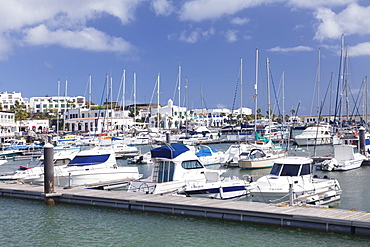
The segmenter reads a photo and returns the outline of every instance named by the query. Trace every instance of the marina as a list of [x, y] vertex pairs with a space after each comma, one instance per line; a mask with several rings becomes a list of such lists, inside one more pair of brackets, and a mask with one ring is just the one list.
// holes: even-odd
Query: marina
[[176, 197], [166, 197], [158, 195], [149, 195], [129, 193], [124, 193], [116, 191], [108, 191], [79, 189], [77, 188], [64, 190], [60, 188], [51, 194], [45, 194], [41, 186], [7, 184], [1, 184], [0, 187], [1, 196], [27, 199], [42, 200], [46, 200], [52, 198], [58, 203], [67, 203], [96, 206], [116, 208], [120, 209], [159, 213], [234, 221], [273, 225], [298, 228], [303, 228], [340, 233], [370, 236], [370, 214], [366, 212], [337, 210], [321, 208], [295, 207], [278, 207], [274, 205], [266, 204], [257, 204], [253, 202], [208, 200], [198, 198]]
[[[55, 194], [45, 194], [42, 186], [24, 184], [0, 183], [1, 200], [12, 200], [11, 198], [31, 199], [40, 201], [39, 207], [43, 207], [44, 201], [48, 198], [54, 198], [57, 207], [66, 204], [71, 204], [119, 209], [125, 211], [131, 211], [147, 213], [156, 213], [181, 217], [194, 217], [209, 220], [218, 220], [230, 222], [238, 222], [242, 224], [253, 224], [296, 229], [304, 229], [350, 235], [361, 236], [370, 236], [370, 225], [369, 202], [370, 198], [365, 186], [367, 176], [370, 172], [370, 166], [362, 166], [361, 168], [349, 171], [336, 173], [340, 176], [335, 176], [340, 181], [343, 191], [341, 200], [333, 204], [329, 208], [319, 207], [304, 207], [269, 204], [254, 202], [254, 198], [249, 196], [236, 201], [198, 198], [130, 193], [123, 190], [109, 191], [116, 185], [107, 185], [106, 190], [83, 189], [78, 187], [67, 189], [55, 187]], [[256, 178], [268, 173], [269, 169], [253, 170], [248, 170], [237, 168], [228, 168], [226, 174], [231, 176], [235, 175], [241, 177], [248, 174]], [[137, 165], [144, 177], [150, 176], [151, 164]], [[218, 144], [213, 146], [219, 150], [224, 151], [229, 147], [225, 144]], [[329, 152], [330, 146], [320, 147], [319, 154]], [[132, 166], [125, 160], [119, 160], [119, 166]], [[210, 165], [209, 169], [220, 169], [219, 165]], [[151, 147], [143, 145], [142, 151], [147, 152]], [[321, 176], [329, 173], [319, 170], [316, 172]], [[0, 165], [0, 170], [5, 170], [4, 165], [9, 166], [9, 164]], [[12, 161], [17, 164], [24, 161]], [[307, 147], [311, 152], [313, 147]]]

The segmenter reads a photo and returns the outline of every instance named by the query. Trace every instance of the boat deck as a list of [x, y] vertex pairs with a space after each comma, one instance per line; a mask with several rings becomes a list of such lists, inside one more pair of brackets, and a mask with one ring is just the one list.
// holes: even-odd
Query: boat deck
[[40, 200], [45, 200], [52, 197], [56, 203], [68, 203], [86, 205], [107, 207], [130, 210], [153, 212], [177, 215], [208, 218], [234, 221], [290, 227], [312, 229], [321, 231], [370, 236], [370, 212], [336, 209], [313, 207], [283, 206], [253, 202], [241, 201], [225, 201], [213, 199], [205, 199], [190, 197], [184, 197], [153, 195], [130, 193], [123, 191], [113, 191], [97, 190], [77, 188], [66, 189], [55, 187], [55, 193], [49, 194], [43, 193], [45, 187], [33, 185], [0, 182], [0, 192], [2, 197], [9, 197]]

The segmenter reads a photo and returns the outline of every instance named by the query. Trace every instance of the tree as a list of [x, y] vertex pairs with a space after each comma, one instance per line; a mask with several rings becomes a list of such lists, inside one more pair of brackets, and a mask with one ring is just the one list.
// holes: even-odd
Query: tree
[[16, 99], [14, 106], [11, 106], [10, 110], [14, 112], [15, 116], [15, 121], [23, 120], [27, 120], [25, 119], [30, 118], [30, 111], [29, 107], [28, 110], [24, 102], [21, 103], [17, 100]]
[[292, 116], [295, 115], [295, 111], [296, 112], [293, 108], [290, 112], [291, 112]]
[[139, 109], [136, 105], [135, 112], [133, 107], [132, 106], [129, 110], [129, 117], [135, 117], [139, 115]]

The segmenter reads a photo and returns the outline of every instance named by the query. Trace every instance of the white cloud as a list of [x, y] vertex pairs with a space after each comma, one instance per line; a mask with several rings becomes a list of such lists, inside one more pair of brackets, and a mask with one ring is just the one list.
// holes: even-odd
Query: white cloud
[[289, 7], [290, 6], [294, 8], [307, 8], [316, 9], [322, 7], [328, 7], [345, 6], [351, 3], [354, 3], [358, 1], [359, 0], [288, 0]]
[[215, 32], [214, 28], [211, 28], [205, 31], [199, 28], [197, 28], [189, 33], [186, 30], [181, 33], [180, 36], [179, 40], [188, 43], [194, 43], [198, 42], [199, 39], [206, 39], [215, 34]]
[[315, 39], [319, 40], [330, 39], [335, 39], [340, 38], [342, 34], [348, 35], [355, 34], [363, 35], [366, 34], [370, 34], [370, 7], [364, 7], [357, 4], [351, 4], [341, 12], [337, 14], [331, 10], [326, 8], [322, 8], [318, 10], [316, 14], [316, 18], [320, 21], [317, 31], [315, 35]]
[[363, 43], [357, 44], [356, 46], [352, 46], [348, 47], [348, 50], [349, 56], [370, 56], [370, 42], [365, 42]]
[[249, 18], [245, 18], [235, 17], [237, 18], [233, 18], [231, 21], [232, 24], [239, 25], [243, 25], [249, 22], [250, 20]]
[[293, 9], [298, 8], [303, 8], [316, 9], [322, 7], [331, 7], [346, 6], [349, 4], [358, 2], [358, 0], [253, 0], [255, 1], [237, 0], [228, 1], [222, 0], [192, 0], [184, 3], [179, 13], [181, 21], [201, 21], [209, 19], [217, 19], [223, 16], [228, 15], [232, 15], [237, 13], [245, 9], [257, 7], [262, 5], [283, 4]]
[[243, 10], [247, 8], [254, 7], [264, 3], [273, 2], [282, 2], [285, 0], [257, 0], [253, 1], [237, 0], [230, 1], [220, 0], [195, 0], [189, 1], [184, 3], [180, 11], [180, 20], [185, 21], [200, 21], [208, 19], [216, 19], [221, 17], [225, 15], [231, 15]]
[[238, 40], [237, 35], [238, 31], [236, 30], [228, 30], [225, 34], [226, 40], [231, 43], [236, 41]]
[[0, 36], [0, 61], [7, 60], [9, 56], [10, 56], [13, 51], [13, 48], [11, 44], [11, 39], [5, 34], [2, 36]]
[[268, 50], [268, 51], [273, 52], [284, 53], [295, 52], [299, 52], [312, 51], [313, 49], [313, 48], [306, 46], [301, 46], [291, 47], [283, 48], [279, 46], [269, 49]]
[[23, 42], [28, 45], [58, 45], [69, 48], [79, 49], [93, 51], [105, 51], [124, 52], [128, 52], [132, 47], [129, 43], [121, 38], [111, 37], [100, 31], [93, 28], [86, 28], [78, 31], [66, 30], [59, 29], [54, 31], [48, 30], [45, 25], [40, 25], [36, 27], [24, 30], [25, 37]]
[[173, 13], [175, 9], [171, 1], [165, 0], [155, 0], [151, 2], [151, 8], [153, 9], [157, 16], [164, 15], [162, 16], [167, 16]]
[[[24, 45], [30, 44], [34, 45], [39, 44], [53, 44], [71, 48], [99, 51], [119, 51], [124, 52], [133, 47], [121, 38], [111, 37], [103, 32], [87, 26], [88, 21], [99, 18], [104, 14], [118, 18], [123, 25], [133, 21], [135, 18], [134, 14], [136, 9], [144, 0], [107, 0], [103, 1], [97, 0], [69, 0], [51, 1], [46, 4], [41, 0], [27, 0], [29, 1], [18, 0], [6, 1], [2, 0], [0, 11], [0, 34], [1, 38], [0, 53], [0, 59], [5, 60], [11, 52], [20, 43]], [[72, 42], [62, 36], [57, 39], [53, 38], [55, 33], [66, 35], [65, 37], [79, 38], [86, 41], [89, 40], [93, 42], [83, 45], [81, 41], [77, 39]], [[45, 39], [47, 36], [49, 40]]]

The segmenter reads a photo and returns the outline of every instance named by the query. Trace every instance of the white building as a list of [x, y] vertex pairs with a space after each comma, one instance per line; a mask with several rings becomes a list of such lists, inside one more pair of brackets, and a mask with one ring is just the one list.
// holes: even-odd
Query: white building
[[32, 112], [36, 113], [47, 112], [52, 112], [56, 110], [60, 112], [64, 112], [68, 109], [72, 109], [81, 108], [85, 107], [85, 97], [81, 96], [71, 97], [67, 96], [65, 97], [57, 96], [54, 96], [50, 97], [32, 97], [30, 98], [30, 102], [29, 104]]
[[11, 92], [3, 92], [1, 93], [0, 94], [0, 102], [4, 111], [8, 111], [10, 110], [12, 106], [14, 106], [16, 101], [20, 102], [18, 103], [20, 104], [24, 104], [26, 108], [30, 105], [29, 104], [26, 99], [23, 99], [21, 95], [21, 93]]
[[4, 138], [14, 137], [16, 132], [18, 132], [18, 129], [16, 125], [14, 117], [14, 113], [10, 112], [2, 111], [0, 111], [0, 137], [2, 140], [3, 142]]
[[81, 132], [87, 132], [95, 134], [110, 133], [110, 132], [115, 133], [121, 132], [125, 131], [135, 125], [134, 118], [128, 117], [93, 117], [89, 118], [88, 117], [84, 118], [70, 118], [65, 121], [66, 125], [66, 130], [74, 132], [78, 131]]
[[160, 127], [167, 129], [173, 127], [178, 127], [180, 123], [185, 121], [186, 115], [186, 107], [182, 107], [173, 105], [173, 102], [170, 98], [167, 103], [167, 105], [163, 106], [159, 106], [159, 110], [158, 108], [152, 108], [150, 109], [150, 113], [151, 117], [149, 118], [149, 122], [150, 124], [155, 125], [156, 121], [156, 117], [159, 112], [160, 116], [160, 122], [162, 126]]
[[36, 133], [48, 133], [49, 131], [49, 120], [47, 119], [39, 120], [41, 119], [35, 119], [31, 120], [20, 120], [16, 122], [17, 127], [21, 133], [21, 134], [25, 134], [26, 132], [30, 133], [28, 132], [32, 131]]

